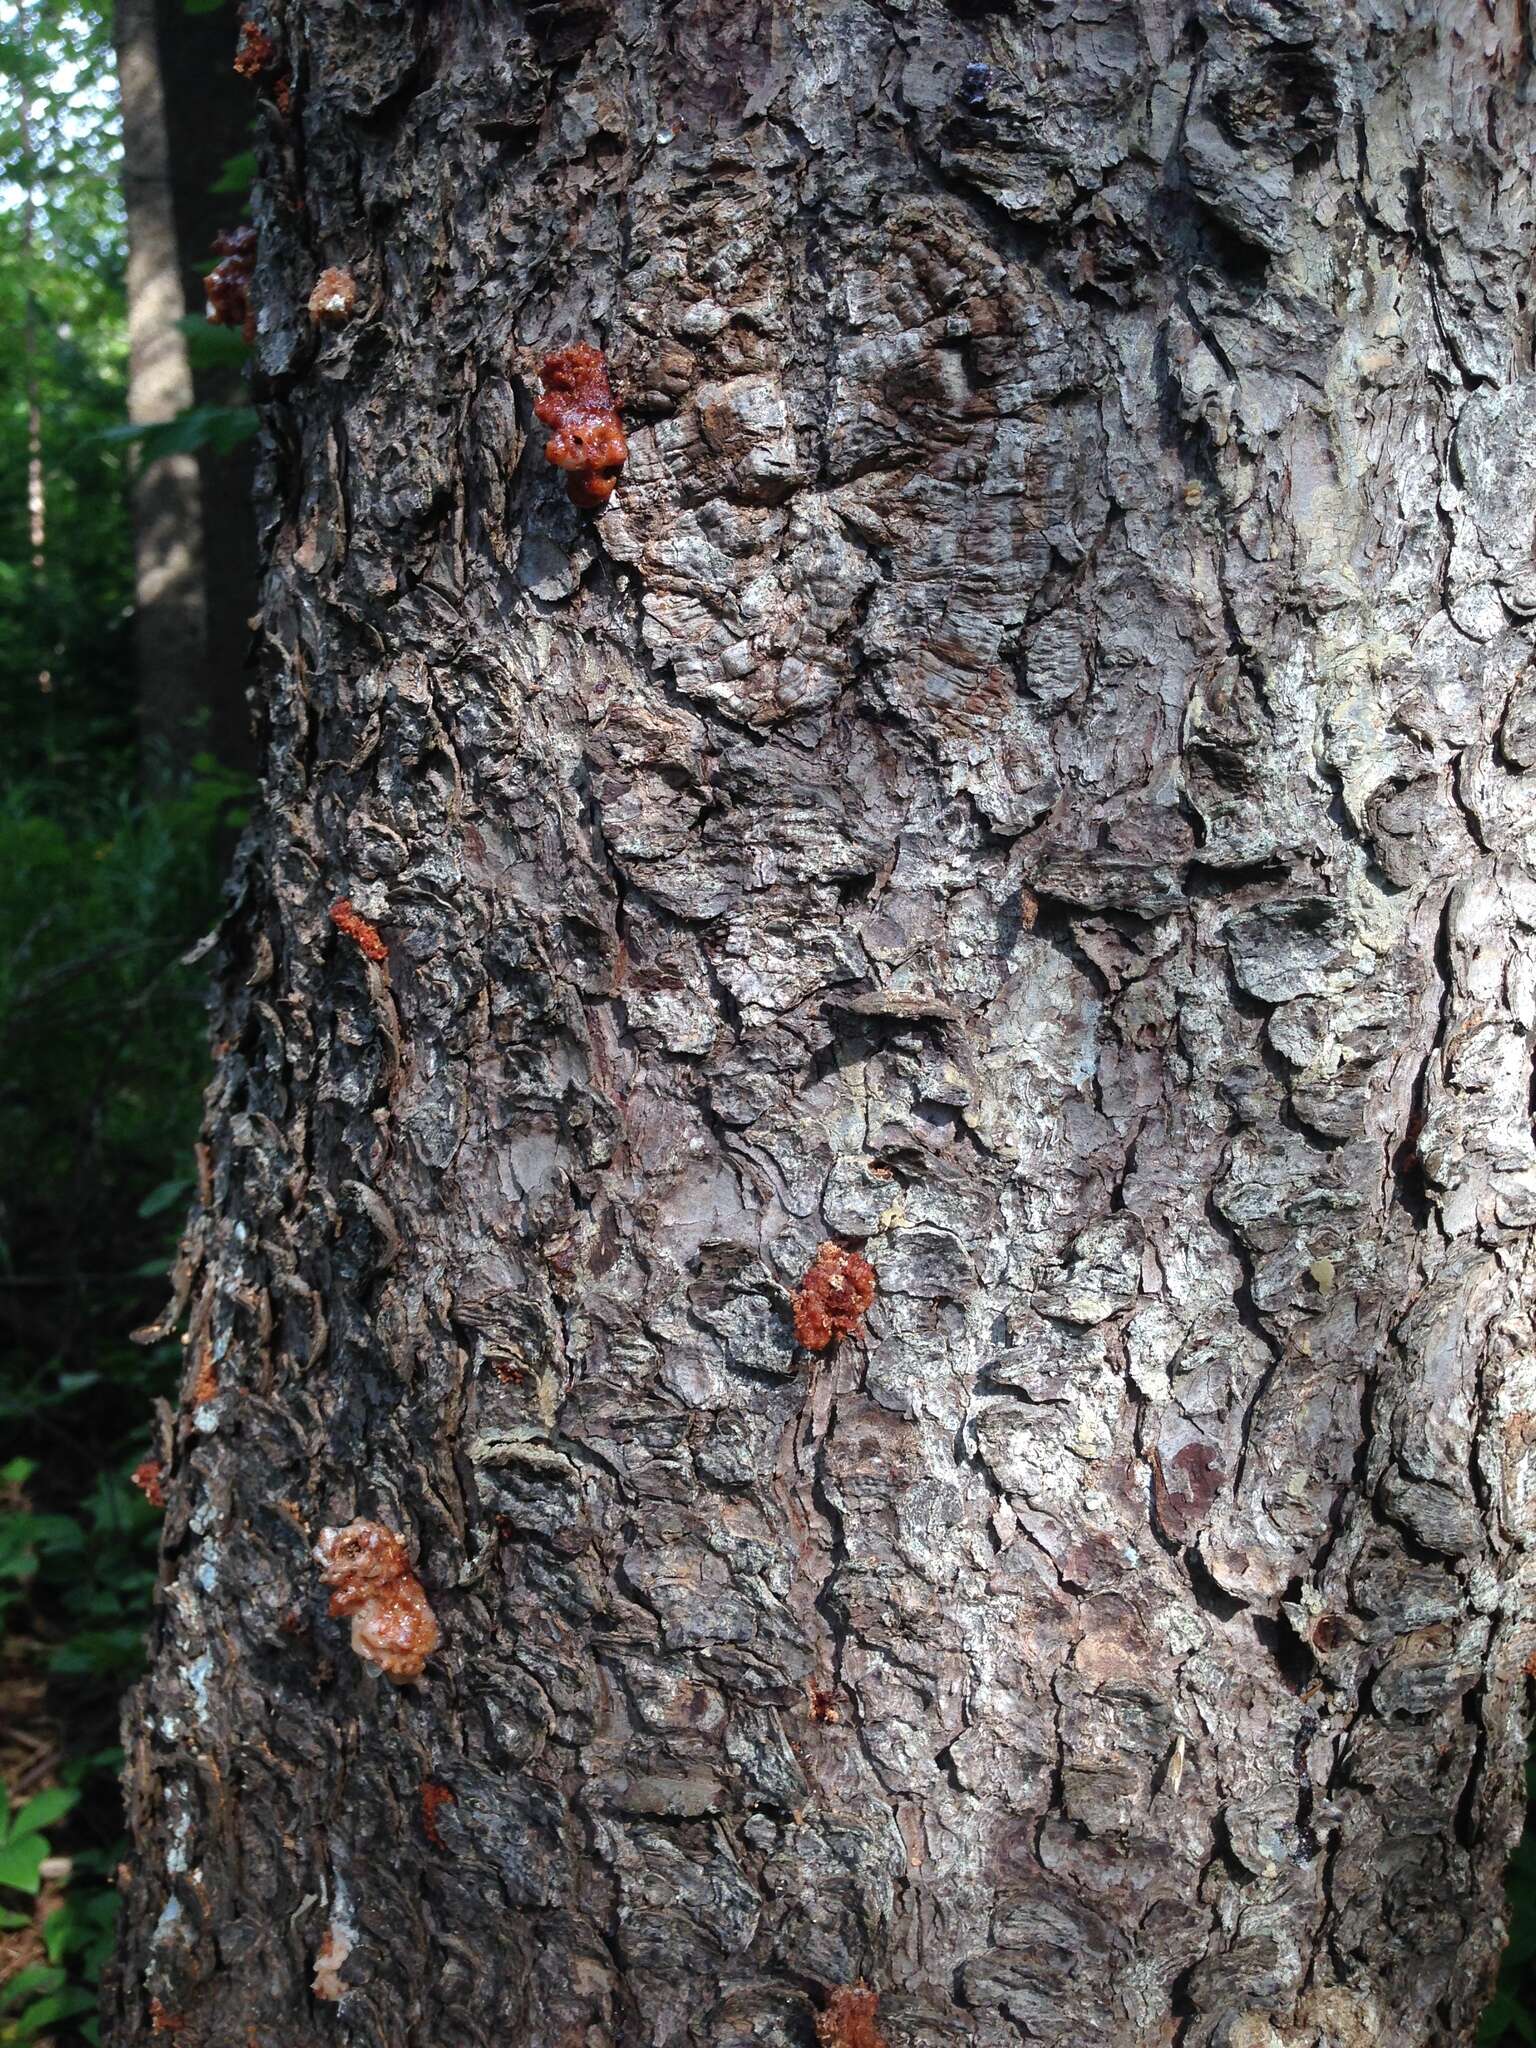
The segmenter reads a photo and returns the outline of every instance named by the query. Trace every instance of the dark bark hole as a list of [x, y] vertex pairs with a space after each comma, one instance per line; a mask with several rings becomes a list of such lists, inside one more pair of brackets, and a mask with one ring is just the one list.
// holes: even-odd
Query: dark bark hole
[[527, 154], [536, 144], [540, 130], [540, 123], [535, 120], [510, 118], [486, 121], [475, 124], [477, 134], [498, 146], [506, 160], [514, 160]]
[[1307, 1754], [1311, 1742], [1317, 1731], [1318, 1723], [1309, 1715], [1304, 1719], [1295, 1737], [1293, 1758], [1295, 1772], [1298, 1782], [1298, 1806], [1295, 1832], [1298, 1850], [1302, 1857], [1309, 1860], [1318, 1854], [1320, 1845], [1312, 1825], [1315, 1797]]
[[534, 6], [527, 11], [527, 26], [540, 60], [547, 65], [566, 64], [581, 55], [595, 42], [608, 23], [609, 9], [601, 0], [548, 0], [548, 4]]
[[1226, 1592], [1215, 1580], [1197, 1549], [1192, 1546], [1182, 1553], [1192, 1588], [1200, 1608], [1218, 1620], [1230, 1621], [1243, 1612], [1246, 1604], [1243, 1600]]
[[[1255, 1636], [1272, 1658], [1286, 1684], [1295, 1692], [1303, 1692], [1316, 1676], [1317, 1664], [1311, 1648], [1302, 1641], [1286, 1621], [1255, 1614], [1252, 1619]], [[1286, 1597], [1299, 1597], [1299, 1581], [1293, 1581]]]
[[1476, 1808], [1486, 1764], [1487, 1741], [1483, 1723], [1484, 1688], [1480, 1683], [1465, 1695], [1462, 1700], [1463, 1718], [1477, 1729], [1477, 1738], [1471, 1765], [1457, 1805], [1454, 1823], [1456, 1838], [1461, 1845], [1470, 1850], [1476, 1847], [1479, 1836]]

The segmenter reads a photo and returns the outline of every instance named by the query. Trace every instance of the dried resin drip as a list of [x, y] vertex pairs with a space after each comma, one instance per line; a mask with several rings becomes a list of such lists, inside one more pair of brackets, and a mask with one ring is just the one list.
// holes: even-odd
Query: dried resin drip
[[350, 273], [338, 268], [326, 268], [320, 275], [308, 300], [308, 313], [317, 325], [329, 328], [338, 328], [347, 324], [356, 309], [357, 286]]
[[604, 354], [585, 344], [575, 344], [549, 355], [540, 372], [545, 393], [534, 406], [537, 419], [554, 430], [544, 452], [549, 463], [567, 472], [567, 491], [573, 503], [584, 509], [597, 509], [611, 497], [629, 450], [613, 397]]
[[248, 343], [254, 340], [254, 312], [250, 304], [250, 291], [256, 254], [256, 230], [248, 225], [219, 232], [211, 247], [222, 260], [203, 278], [209, 324], [239, 327]]
[[424, 1591], [412, 1569], [402, 1539], [380, 1524], [358, 1519], [344, 1528], [324, 1528], [313, 1553], [325, 1584], [333, 1588], [329, 1609], [333, 1617], [351, 1616], [351, 1648], [399, 1683], [419, 1679], [427, 1659], [442, 1639]]
[[377, 962], [383, 962], [388, 956], [388, 948], [374, 925], [357, 911], [349, 899], [344, 897], [332, 905], [328, 914], [336, 928], [353, 940], [368, 959]]
[[244, 20], [240, 25], [240, 38], [233, 66], [234, 72], [253, 83], [257, 82], [275, 63], [275, 50], [271, 38], [254, 23]]
[[354, 1946], [350, 1930], [334, 1924], [327, 1929], [315, 1959], [312, 1990], [315, 1997], [326, 2002], [339, 2002], [346, 1989], [340, 1973]]
[[793, 1299], [796, 1341], [809, 1350], [822, 1352], [840, 1338], [858, 1333], [876, 1292], [875, 1273], [867, 1260], [860, 1254], [829, 1241], [822, 1244]]
[[825, 2010], [816, 2016], [817, 2038], [824, 2048], [888, 2048], [888, 2043], [877, 2025], [878, 1993], [862, 1984], [836, 1988], [831, 1992]]
[[164, 1488], [164, 1467], [159, 1459], [149, 1457], [142, 1461], [131, 1474], [131, 1481], [142, 1493], [151, 1506], [162, 1510], [167, 1503]]

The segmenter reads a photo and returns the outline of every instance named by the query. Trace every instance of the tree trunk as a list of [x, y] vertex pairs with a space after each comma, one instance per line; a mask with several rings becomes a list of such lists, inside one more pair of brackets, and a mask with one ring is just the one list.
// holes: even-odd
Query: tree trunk
[[[34, 283], [37, 163], [32, 135], [30, 82], [24, 71], [17, 78], [17, 111], [18, 171], [23, 186], [21, 237], [21, 271], [25, 300], [21, 343], [27, 423], [27, 531], [32, 603], [41, 614], [47, 606], [47, 494], [42, 441], [42, 410], [38, 372], [38, 322]], [[25, 49], [30, 31], [27, 12], [24, 6], [18, 10], [15, 26], [18, 45]], [[51, 693], [53, 676], [45, 664], [35, 678], [40, 695]]]
[[[155, 21], [155, 0], [115, 0], [114, 20], [123, 125], [123, 178], [128, 232], [129, 420], [136, 425], [162, 424], [190, 407], [194, 393], [187, 343], [177, 324], [186, 310], [176, 235], [165, 99]], [[143, 464], [134, 484], [135, 620], [141, 732], [146, 766], [152, 779], [162, 783], [174, 774], [196, 735], [199, 711], [206, 713], [207, 631], [198, 461], [192, 453], [170, 453]]]
[[[234, 19], [228, 8], [190, 16], [183, 0], [154, 0], [155, 18], [183, 312], [202, 318], [206, 310], [201, 274], [211, 262], [214, 237], [238, 221], [243, 209], [242, 193], [216, 189], [229, 159], [247, 150], [254, 109], [251, 82], [235, 73], [231, 62], [236, 46]], [[223, 762], [254, 770], [246, 673], [260, 570], [251, 500], [254, 477], [253, 444], [247, 440], [231, 450], [206, 445], [197, 454], [204, 590], [205, 672], [196, 712], [202, 727], [200, 738]], [[249, 403], [238, 368], [192, 363], [192, 401], [199, 406]]]
[[[269, 108], [257, 301], [269, 438], [264, 478], [267, 791], [224, 934], [203, 1191], [176, 1280], [190, 1315], [152, 1671], [127, 1716], [134, 1860], [108, 2038], [120, 2048], [180, 2022], [183, 2048], [576, 2048], [871, 2042], [833, 1992], [863, 1980], [890, 2048], [1039, 2041], [1354, 2048], [1469, 2041], [1501, 1947], [1501, 1871], [1519, 1822], [1536, 1407], [1530, 1303], [1536, 935], [1526, 775], [1536, 764], [1530, 58], [1517, 0], [1398, 4], [776, 0], [368, 9], [292, 0], [269, 30], [292, 118]], [[357, 1515], [403, 1535], [444, 1638], [419, 1683], [391, 1684], [328, 1615], [313, 1543]], [[531, 416], [542, 355], [577, 340], [610, 352], [632, 455], [605, 509], [577, 510]], [[790, 1298], [823, 1240], [863, 1248], [878, 1282], [866, 1329], [817, 1354], [795, 1346]], [[351, 323], [317, 330], [305, 304], [327, 266], [359, 287]]]

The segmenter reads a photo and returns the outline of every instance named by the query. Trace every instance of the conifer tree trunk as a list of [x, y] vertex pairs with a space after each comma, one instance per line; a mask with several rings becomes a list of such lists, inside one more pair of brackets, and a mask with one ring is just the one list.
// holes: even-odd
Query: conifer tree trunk
[[[268, 440], [262, 491], [267, 791], [224, 926], [202, 1192], [176, 1279], [188, 1337], [151, 1672], [127, 1713], [133, 1862], [107, 2039], [228, 2048], [777, 2048], [1107, 2043], [1379, 2048], [1469, 2042], [1501, 1947], [1501, 1872], [1520, 1820], [1536, 1416], [1532, 1323], [1536, 514], [1529, 23], [1517, 1], [705, 0], [399, 8], [293, 0], [253, 21], [272, 41], [256, 299]], [[357, 1516], [400, 1535], [443, 1638], [413, 1684], [354, 1654], [311, 1550]], [[628, 468], [602, 510], [573, 506], [532, 414], [543, 356], [576, 341], [606, 349], [631, 440]], [[867, 1256], [878, 1288], [864, 1328], [816, 1354], [795, 1345], [791, 1296], [826, 1240]], [[353, 317], [322, 329], [305, 308], [325, 268], [355, 281]]]

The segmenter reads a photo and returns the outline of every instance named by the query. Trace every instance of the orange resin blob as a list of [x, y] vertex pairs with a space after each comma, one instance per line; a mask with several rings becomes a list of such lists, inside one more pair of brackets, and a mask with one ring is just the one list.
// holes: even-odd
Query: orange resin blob
[[540, 371], [544, 392], [534, 407], [536, 418], [554, 430], [544, 452], [549, 463], [567, 472], [567, 491], [573, 503], [584, 509], [596, 509], [611, 497], [629, 450], [613, 397], [604, 354], [586, 344], [575, 344], [550, 354]]
[[396, 1682], [412, 1682], [421, 1676], [426, 1660], [438, 1646], [442, 1637], [422, 1587], [410, 1566], [404, 1544], [396, 1534], [376, 1522], [356, 1520], [344, 1528], [324, 1528], [313, 1553], [325, 1584], [333, 1588], [329, 1609], [333, 1617], [351, 1616], [351, 1647], [361, 1657], [377, 1666]]
[[806, 1348], [820, 1353], [840, 1338], [857, 1333], [876, 1293], [874, 1269], [862, 1255], [829, 1241], [823, 1242], [793, 1299], [796, 1340]]

